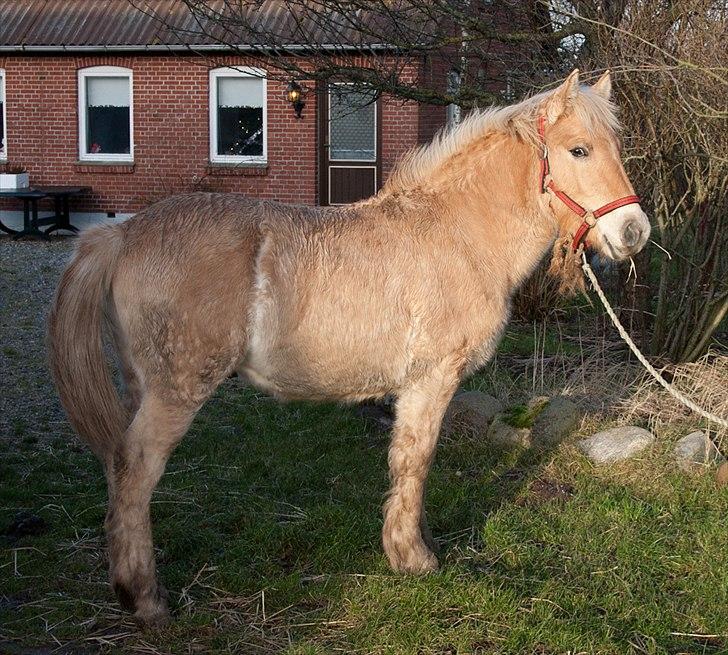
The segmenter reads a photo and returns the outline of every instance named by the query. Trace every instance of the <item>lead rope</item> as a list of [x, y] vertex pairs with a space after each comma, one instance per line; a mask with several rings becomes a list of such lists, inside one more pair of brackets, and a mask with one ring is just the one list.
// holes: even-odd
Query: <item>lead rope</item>
[[620, 335], [637, 358], [652, 376], [675, 398], [684, 405], [705, 418], [728, 429], [728, 420], [711, 413], [702, 408], [689, 398], [672, 387], [650, 363], [636, 346], [619, 320], [601, 288], [597, 279], [586, 258], [582, 248], [581, 254], [582, 268], [591, 282], [594, 289]]

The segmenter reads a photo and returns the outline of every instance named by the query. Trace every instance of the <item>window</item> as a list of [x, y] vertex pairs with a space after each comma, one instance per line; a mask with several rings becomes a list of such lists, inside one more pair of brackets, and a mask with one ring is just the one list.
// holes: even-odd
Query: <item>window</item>
[[265, 163], [267, 156], [267, 111], [265, 70], [239, 67], [237, 68], [221, 68], [210, 71], [210, 158], [212, 162], [227, 163]]
[[329, 160], [364, 161], [376, 161], [376, 91], [370, 88], [346, 83], [330, 84], [329, 109]]
[[133, 94], [132, 73], [130, 69], [106, 66], [83, 69], [78, 71], [79, 89], [79, 158], [85, 161], [133, 161]]
[[0, 160], [4, 160], [7, 158], [6, 115], [5, 90], [5, 74], [4, 70], [0, 69]]

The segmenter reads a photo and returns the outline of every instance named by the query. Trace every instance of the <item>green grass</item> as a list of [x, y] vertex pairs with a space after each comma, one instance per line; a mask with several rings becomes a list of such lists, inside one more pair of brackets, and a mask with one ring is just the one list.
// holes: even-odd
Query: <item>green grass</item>
[[[715, 489], [711, 476], [690, 477], [672, 472], [665, 443], [645, 458], [616, 468], [594, 470], [570, 445], [553, 452], [494, 452], [478, 439], [447, 439], [441, 443], [428, 488], [429, 523], [442, 544], [441, 571], [428, 577], [404, 577], [390, 573], [379, 543], [382, 499], [387, 487], [386, 462], [387, 435], [374, 434], [350, 409], [328, 405], [278, 404], [229, 382], [204, 409], [172, 460], [153, 502], [153, 513], [160, 574], [170, 592], [176, 622], [163, 632], [139, 634], [119, 612], [107, 587], [102, 532], [105, 492], [99, 466], [77, 443], [0, 442], [0, 530], [22, 509], [44, 518], [48, 531], [12, 542], [0, 536], [0, 646], [56, 647], [58, 642], [105, 652], [220, 653], [236, 652], [331, 653], [728, 653], [728, 491]], [[533, 491], [536, 479], [568, 484], [572, 494], [552, 498]]]
[[579, 353], [579, 346], [564, 340], [556, 330], [550, 330], [543, 333], [543, 326], [539, 324], [536, 335], [532, 325], [519, 325], [511, 324], [507, 329], [498, 347], [498, 352], [502, 354], [515, 355], [523, 357], [533, 357], [535, 352], [538, 356], [548, 356], [558, 354], [565, 354], [570, 355]]

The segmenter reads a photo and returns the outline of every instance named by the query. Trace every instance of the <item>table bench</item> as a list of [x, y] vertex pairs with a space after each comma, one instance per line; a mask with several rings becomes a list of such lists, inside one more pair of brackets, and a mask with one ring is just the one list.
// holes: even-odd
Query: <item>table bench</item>
[[[49, 186], [47, 187], [31, 187], [23, 189], [0, 189], [0, 197], [16, 198], [23, 201], [23, 229], [18, 231], [8, 227], [0, 221], [0, 229], [16, 238], [25, 236], [38, 237], [46, 239], [51, 232], [62, 229], [77, 233], [78, 229], [70, 223], [69, 199], [91, 190], [91, 187], [69, 186]], [[54, 214], [42, 218], [38, 216], [38, 201], [45, 198], [53, 198], [54, 204]], [[44, 231], [40, 230], [40, 226], [50, 226]]]

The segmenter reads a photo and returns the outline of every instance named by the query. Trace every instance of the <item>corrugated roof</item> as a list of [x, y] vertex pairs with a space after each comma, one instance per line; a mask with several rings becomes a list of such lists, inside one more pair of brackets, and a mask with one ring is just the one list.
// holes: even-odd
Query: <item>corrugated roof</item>
[[[331, 13], [327, 21], [320, 21], [323, 4], [288, 3], [284, 0], [267, 0], [235, 3], [228, 0], [210, 0], [204, 4], [205, 14], [191, 12], [185, 3], [178, 0], [1, 0], [0, 5], [0, 50], [135, 50], [191, 48], [223, 48], [227, 45], [239, 48], [283, 47], [317, 48], [330, 46], [360, 48], [384, 45], [370, 42], [351, 27], [350, 17]], [[239, 25], [248, 23], [255, 25], [252, 34], [241, 29]], [[266, 35], [265, 43], [250, 42], [260, 35]]]

